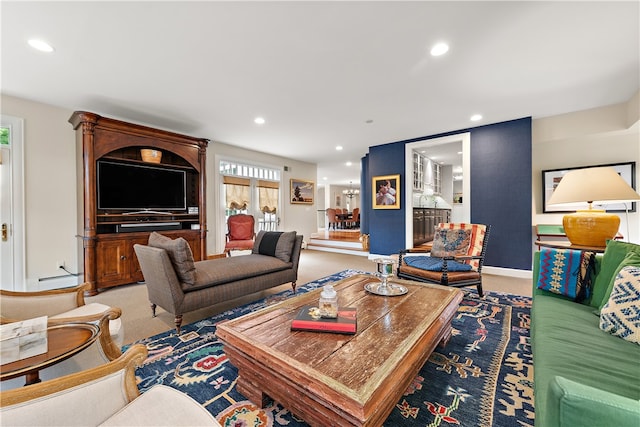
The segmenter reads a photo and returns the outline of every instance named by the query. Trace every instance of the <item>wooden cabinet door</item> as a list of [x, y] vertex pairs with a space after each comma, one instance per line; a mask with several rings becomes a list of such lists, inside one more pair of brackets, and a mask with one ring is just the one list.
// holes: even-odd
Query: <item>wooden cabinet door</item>
[[129, 249], [126, 240], [98, 240], [96, 247], [97, 256], [96, 275], [96, 282], [103, 286], [113, 284], [122, 283], [128, 277], [128, 263]]

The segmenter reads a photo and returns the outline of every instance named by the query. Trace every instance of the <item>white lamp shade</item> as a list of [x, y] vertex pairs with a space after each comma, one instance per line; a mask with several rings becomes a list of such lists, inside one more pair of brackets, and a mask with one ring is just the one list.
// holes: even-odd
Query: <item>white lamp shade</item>
[[591, 202], [597, 204], [607, 204], [622, 203], [631, 201], [640, 200], [640, 195], [620, 176], [616, 170], [611, 167], [595, 167], [570, 171], [564, 175], [548, 201], [548, 205], [555, 205], [582, 202]]

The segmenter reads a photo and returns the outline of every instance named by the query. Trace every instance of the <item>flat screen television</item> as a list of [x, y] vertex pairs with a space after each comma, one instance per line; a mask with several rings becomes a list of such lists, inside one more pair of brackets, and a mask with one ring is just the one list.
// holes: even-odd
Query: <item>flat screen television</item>
[[102, 210], [137, 211], [186, 211], [186, 172], [181, 170], [134, 164], [105, 161], [97, 161], [97, 208]]

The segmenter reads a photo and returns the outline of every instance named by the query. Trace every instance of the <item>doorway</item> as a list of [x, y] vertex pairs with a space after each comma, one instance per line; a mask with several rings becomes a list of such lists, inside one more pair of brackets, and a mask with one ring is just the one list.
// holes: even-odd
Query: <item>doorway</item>
[[[448, 151], [452, 152], [446, 157], [461, 156], [460, 171], [452, 167], [451, 179], [455, 179], [454, 188], [459, 189], [452, 192], [451, 199], [446, 202], [453, 205], [452, 221], [459, 222], [470, 222], [470, 133], [465, 133], [430, 139], [405, 144], [405, 173], [407, 177], [414, 177], [414, 152], [418, 152], [427, 157], [435, 157], [435, 162], [440, 155]], [[418, 205], [419, 195], [415, 192], [413, 179], [405, 179], [406, 211], [405, 243], [407, 248], [413, 247], [413, 207]]]
[[24, 245], [23, 154], [23, 119], [0, 114], [0, 223], [1, 227], [0, 248], [0, 288], [4, 290], [20, 291], [25, 290]]

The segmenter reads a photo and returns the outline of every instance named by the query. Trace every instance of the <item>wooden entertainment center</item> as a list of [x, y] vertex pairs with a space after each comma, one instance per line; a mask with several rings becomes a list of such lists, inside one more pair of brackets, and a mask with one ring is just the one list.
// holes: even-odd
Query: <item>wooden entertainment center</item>
[[[159, 231], [172, 238], [182, 237], [188, 241], [196, 261], [206, 258], [206, 221], [205, 200], [206, 178], [205, 168], [207, 139], [192, 137], [103, 117], [95, 113], [75, 111], [69, 120], [76, 132], [77, 170], [82, 172], [78, 177], [78, 236], [82, 242], [82, 254], [84, 258], [84, 280], [91, 284], [90, 295], [96, 295], [99, 289], [141, 281], [143, 277], [133, 250], [134, 243], [147, 244], [149, 234], [153, 231]], [[113, 208], [98, 208], [98, 170], [99, 162], [136, 168], [138, 172], [147, 170], [176, 172], [184, 178], [184, 209], [142, 210], [133, 210]], [[141, 149], [151, 149], [160, 158], [160, 162], [147, 159], [143, 160]], [[106, 184], [102, 192], [109, 191]]]

